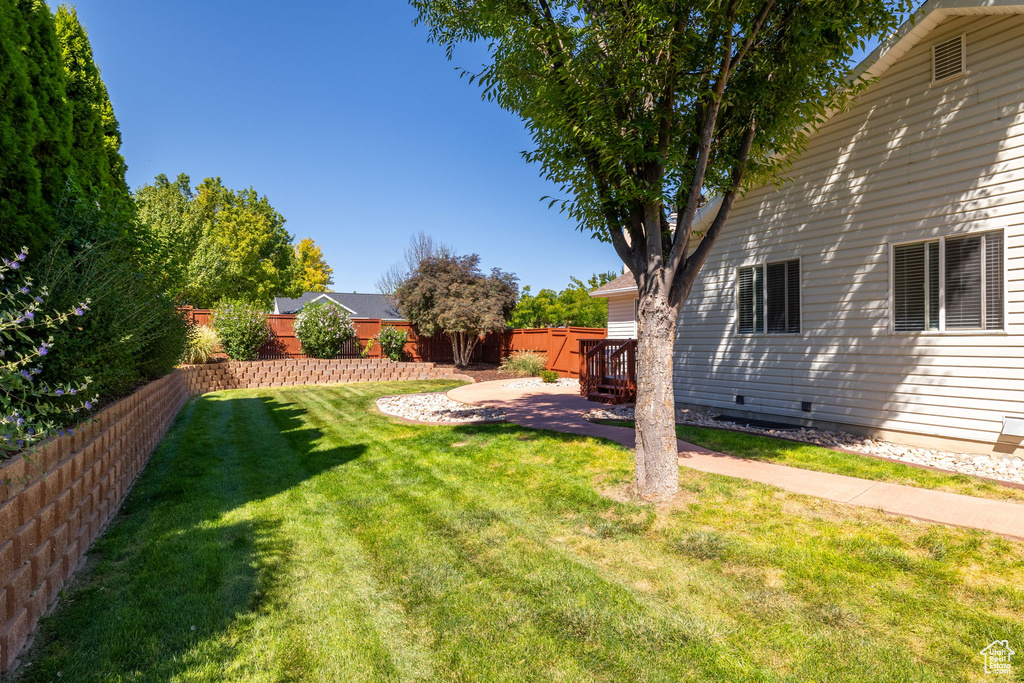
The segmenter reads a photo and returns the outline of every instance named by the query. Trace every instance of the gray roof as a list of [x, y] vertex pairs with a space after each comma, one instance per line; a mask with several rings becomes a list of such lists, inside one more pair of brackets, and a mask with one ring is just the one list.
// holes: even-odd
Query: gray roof
[[389, 320], [405, 320], [398, 310], [384, 295], [378, 294], [327, 292], [307, 292], [296, 298], [289, 298], [279, 297], [274, 299], [274, 312], [282, 314], [297, 313], [305, 304], [319, 299], [324, 300], [331, 300], [347, 309], [351, 318], [363, 318]]

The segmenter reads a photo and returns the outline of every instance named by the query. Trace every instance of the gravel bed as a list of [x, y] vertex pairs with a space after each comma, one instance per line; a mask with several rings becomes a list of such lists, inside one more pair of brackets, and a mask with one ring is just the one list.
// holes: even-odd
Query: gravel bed
[[[840, 448], [866, 454], [968, 474], [1024, 484], [1024, 460], [1020, 457], [1005, 457], [960, 453], [909, 446], [844, 433], [811, 428], [801, 428], [794, 430], [777, 430], [727, 423], [714, 419], [710, 414], [686, 409], [677, 409], [676, 423], [706, 427], [723, 428], [756, 434], [791, 439], [829, 448]], [[632, 405], [606, 407], [589, 411], [582, 416], [588, 420], [634, 420], [634, 409]]]
[[539, 378], [528, 378], [507, 383], [503, 385], [506, 388], [514, 389], [533, 388], [539, 388], [555, 386], [569, 386], [579, 389], [579, 379], [569, 378], [560, 378], [555, 382], [548, 383]]
[[430, 422], [463, 423], [504, 420], [506, 415], [504, 410], [483, 407], [462, 403], [451, 399], [443, 393], [429, 393], [425, 394], [412, 394], [378, 398], [376, 404], [381, 412], [397, 417], [414, 420]]

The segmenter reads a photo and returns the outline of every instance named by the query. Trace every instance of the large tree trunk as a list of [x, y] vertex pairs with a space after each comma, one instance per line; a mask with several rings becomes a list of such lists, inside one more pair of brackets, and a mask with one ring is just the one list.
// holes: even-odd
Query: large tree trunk
[[663, 499], [678, 493], [679, 477], [677, 440], [675, 432], [675, 407], [672, 376], [674, 339], [678, 312], [660, 291], [641, 293], [638, 309], [637, 395], [635, 412], [636, 430], [636, 482], [639, 495], [645, 499]]

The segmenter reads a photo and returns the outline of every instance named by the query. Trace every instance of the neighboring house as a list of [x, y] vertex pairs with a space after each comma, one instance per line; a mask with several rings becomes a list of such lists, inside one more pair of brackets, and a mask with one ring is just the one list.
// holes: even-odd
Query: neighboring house
[[[877, 79], [848, 111], [836, 113], [815, 133], [790, 170], [786, 184], [754, 189], [738, 200], [681, 313], [676, 338], [674, 375], [677, 404], [712, 408], [724, 413], [839, 428], [903, 442], [983, 452], [1011, 453], [1020, 448], [1024, 414], [1024, 6], [1000, 0], [931, 2], [858, 68]], [[617, 323], [627, 327], [627, 294], [615, 282], [601, 289], [616, 297]], [[707, 220], [717, 206], [712, 203], [703, 214]]]
[[380, 319], [386, 321], [401, 321], [405, 320], [394, 305], [384, 295], [378, 294], [328, 292], [307, 292], [296, 298], [286, 298], [280, 297], [274, 299], [274, 314], [290, 314], [299, 312], [305, 304], [317, 301], [327, 301], [337, 304], [347, 311], [351, 319]]
[[607, 335], [608, 339], [635, 339], [637, 335], [637, 289], [636, 282], [632, 273], [627, 271], [625, 274], [591, 292], [589, 296], [608, 299], [608, 312]]

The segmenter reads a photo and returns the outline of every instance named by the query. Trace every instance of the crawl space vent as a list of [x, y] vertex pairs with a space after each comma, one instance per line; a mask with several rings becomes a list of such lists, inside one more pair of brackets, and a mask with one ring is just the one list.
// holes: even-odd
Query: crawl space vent
[[933, 82], [939, 82], [966, 73], [965, 56], [965, 35], [961, 35], [951, 39], [935, 45], [932, 49], [933, 59]]

